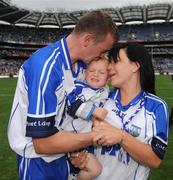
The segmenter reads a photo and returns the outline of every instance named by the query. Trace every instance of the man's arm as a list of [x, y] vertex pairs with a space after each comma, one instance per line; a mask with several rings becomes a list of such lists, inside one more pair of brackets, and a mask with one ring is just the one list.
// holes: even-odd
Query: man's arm
[[48, 137], [40, 138], [33, 138], [33, 143], [36, 153], [41, 154], [47, 154], [64, 153], [74, 151], [88, 146], [92, 144], [93, 144], [93, 137], [96, 135], [95, 132], [85, 133], [80, 133], [78, 134], [70, 132], [62, 131], [60, 131], [56, 133], [55, 134]]

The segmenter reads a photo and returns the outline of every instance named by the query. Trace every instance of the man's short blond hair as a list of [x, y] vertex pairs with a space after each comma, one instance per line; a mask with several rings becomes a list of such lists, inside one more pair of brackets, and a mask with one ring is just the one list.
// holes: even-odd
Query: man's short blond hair
[[96, 41], [102, 41], [106, 36], [106, 35], [110, 33], [114, 39], [114, 42], [117, 42], [118, 40], [118, 34], [116, 25], [112, 19], [108, 14], [103, 11], [97, 10], [93, 11], [92, 11], [86, 14], [82, 17], [80, 19], [77, 23], [73, 31], [73, 33], [77, 34], [78, 35], [82, 34], [87, 32], [92, 34], [96, 37]]

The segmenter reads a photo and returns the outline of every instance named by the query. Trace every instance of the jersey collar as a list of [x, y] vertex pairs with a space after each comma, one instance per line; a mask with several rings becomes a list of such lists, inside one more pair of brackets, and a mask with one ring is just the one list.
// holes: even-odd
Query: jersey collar
[[66, 70], [71, 70], [73, 77], [77, 77], [80, 70], [80, 68], [85, 68], [86, 70], [86, 64], [82, 61], [80, 60], [75, 63], [75, 71], [73, 71], [72, 65], [72, 61], [70, 55], [67, 44], [66, 39], [67, 36], [65, 36], [65, 37], [61, 39], [61, 45], [63, 53], [64, 59], [64, 66]]
[[123, 111], [127, 110], [130, 106], [134, 106], [136, 104], [141, 100], [144, 95], [144, 91], [142, 89], [137, 95], [137, 96], [132, 99], [127, 105], [123, 106], [122, 107], [120, 95], [120, 91], [118, 88], [118, 92], [116, 98], [116, 103], [119, 108]]

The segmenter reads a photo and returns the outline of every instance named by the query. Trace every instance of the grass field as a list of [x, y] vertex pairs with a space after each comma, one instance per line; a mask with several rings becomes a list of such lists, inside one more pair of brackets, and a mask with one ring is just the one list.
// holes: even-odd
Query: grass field
[[[16, 158], [15, 153], [11, 151], [8, 144], [7, 137], [7, 132], [6, 134], [8, 121], [10, 115], [11, 107], [14, 93], [16, 84], [16, 79], [10, 79], [0, 79], [0, 180], [18, 180], [17, 175]], [[173, 178], [173, 133], [172, 129], [170, 129], [169, 136], [169, 143], [166, 155], [164, 160], [160, 167], [156, 170], [152, 171], [150, 175], [149, 180], [172, 180]], [[173, 105], [173, 83], [171, 80], [170, 76], [156, 76], [156, 87], [157, 95], [159, 96], [167, 102], [170, 112]]]

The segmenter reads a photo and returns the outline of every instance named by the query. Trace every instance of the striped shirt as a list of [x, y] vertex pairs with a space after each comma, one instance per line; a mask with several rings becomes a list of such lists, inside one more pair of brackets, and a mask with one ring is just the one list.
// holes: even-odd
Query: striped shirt
[[[119, 90], [115, 90], [110, 96], [110, 99], [105, 103], [104, 108], [108, 109], [108, 114], [106, 119], [110, 124], [127, 132], [140, 141], [151, 146], [154, 152], [162, 159], [168, 142], [168, 111], [167, 106], [163, 100], [156, 96], [142, 91], [126, 106], [122, 106], [120, 102], [120, 94]], [[96, 180], [103, 180], [107, 179], [112, 180], [146, 180], [149, 174], [150, 169], [134, 160], [119, 144], [108, 147], [102, 147], [96, 148], [95, 152], [97, 157], [101, 163], [103, 168], [101, 175], [96, 178]]]
[[[59, 131], [59, 127], [63, 120], [64, 110], [66, 100], [66, 96], [73, 90], [74, 86], [74, 82], [78, 77], [82, 78], [84, 73], [84, 69], [86, 69], [86, 65], [81, 61], [76, 62], [76, 73], [72, 69], [72, 65], [65, 37], [55, 43], [42, 48], [37, 51], [26, 61], [25, 61], [20, 70], [13, 104], [10, 118], [8, 128], [8, 137], [11, 148], [18, 154], [27, 158], [40, 157], [46, 157], [46, 155], [41, 155], [36, 153], [33, 146], [32, 139], [34, 137], [47, 137], [54, 134]], [[59, 157], [63, 155], [58, 155]]]
[[[95, 109], [97, 107], [102, 107], [108, 97], [109, 91], [108, 87], [107, 86], [99, 88], [94, 88], [89, 85], [85, 82], [76, 81], [75, 84], [75, 89], [69, 94], [68, 99], [68, 105], [71, 106], [75, 106], [76, 107], [72, 109], [73, 113], [71, 117], [68, 113], [66, 113], [64, 121], [62, 125], [62, 128], [67, 131], [82, 132], [90, 132], [92, 128], [92, 117], [93, 109]], [[83, 103], [76, 103], [79, 100]], [[79, 104], [79, 105], [80, 106], [76, 105]]]

